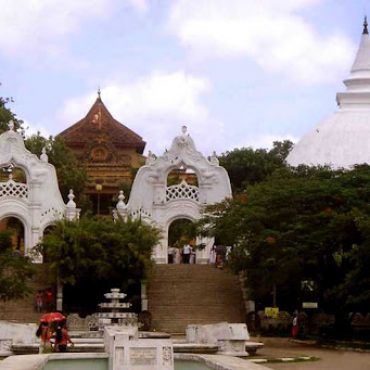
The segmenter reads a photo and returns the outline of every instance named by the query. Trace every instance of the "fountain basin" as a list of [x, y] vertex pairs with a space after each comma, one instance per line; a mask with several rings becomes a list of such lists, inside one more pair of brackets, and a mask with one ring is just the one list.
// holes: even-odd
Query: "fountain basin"
[[[81, 354], [75, 353], [57, 353], [53, 354], [32, 355], [16, 356], [11, 356], [0, 362], [0, 370], [92, 370], [108, 370], [108, 355], [104, 353], [100, 354], [94, 353], [85, 353]], [[235, 370], [269, 370], [268, 368], [242, 359], [228, 356], [214, 355], [175, 354], [175, 370], [207, 370], [212, 369]]]

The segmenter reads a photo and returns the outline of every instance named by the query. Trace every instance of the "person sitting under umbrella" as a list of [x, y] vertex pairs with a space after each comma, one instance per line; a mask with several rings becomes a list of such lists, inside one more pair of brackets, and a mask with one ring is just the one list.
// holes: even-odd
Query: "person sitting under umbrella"
[[39, 353], [46, 353], [51, 352], [52, 348], [51, 342], [51, 338], [55, 329], [55, 327], [53, 331], [53, 326], [58, 325], [58, 323], [66, 319], [64, 315], [59, 312], [48, 312], [50, 313], [43, 314], [40, 319], [40, 324], [38, 329], [35, 335], [40, 338], [40, 344]]
[[57, 327], [55, 335], [55, 339], [54, 350], [57, 351], [62, 352], [66, 352], [68, 343], [72, 344], [72, 346], [74, 345], [68, 333], [65, 320], [62, 320]]
[[48, 322], [44, 321], [41, 321], [39, 326], [36, 332], [36, 336], [41, 339], [40, 340], [39, 353], [47, 353], [51, 352], [52, 348], [50, 340], [52, 335], [52, 331], [50, 327]]

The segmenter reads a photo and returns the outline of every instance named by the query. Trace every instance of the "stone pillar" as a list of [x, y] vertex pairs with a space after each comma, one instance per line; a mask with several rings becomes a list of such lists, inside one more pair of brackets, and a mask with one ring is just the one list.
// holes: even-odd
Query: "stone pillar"
[[59, 311], [63, 311], [63, 286], [60, 281], [59, 276], [57, 279], [57, 284], [56, 301], [56, 310]]
[[146, 282], [142, 281], [141, 284], [141, 310], [144, 311], [148, 310], [148, 306], [147, 289]]
[[162, 240], [162, 242], [161, 242], [154, 247], [153, 252], [152, 258], [156, 264], [167, 264], [168, 255], [167, 254], [167, 249], [164, 245]]
[[203, 244], [205, 245], [203, 249], [199, 250], [196, 251], [196, 263], [199, 264], [207, 264], [209, 263], [210, 255], [210, 251], [214, 243], [214, 238], [212, 237], [197, 237], [197, 244]]

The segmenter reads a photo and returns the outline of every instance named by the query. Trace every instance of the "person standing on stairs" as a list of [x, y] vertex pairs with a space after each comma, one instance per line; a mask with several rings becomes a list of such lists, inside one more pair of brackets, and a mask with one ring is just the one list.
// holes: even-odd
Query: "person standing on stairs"
[[189, 243], [187, 242], [183, 247], [183, 263], [185, 264], [189, 264], [191, 252], [192, 252], [192, 249]]
[[41, 290], [38, 290], [35, 297], [35, 308], [38, 313], [41, 313], [43, 309], [43, 294]]

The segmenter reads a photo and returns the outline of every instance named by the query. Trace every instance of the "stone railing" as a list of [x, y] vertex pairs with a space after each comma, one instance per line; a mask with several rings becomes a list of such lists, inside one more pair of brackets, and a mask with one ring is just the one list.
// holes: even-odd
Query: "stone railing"
[[76, 331], [86, 331], [97, 330], [99, 322], [98, 321], [98, 315], [96, 314], [89, 315], [84, 318], [81, 318], [78, 314], [74, 313], [68, 315], [67, 320], [67, 325], [69, 330]]
[[167, 202], [172, 200], [183, 199], [188, 199], [193, 200], [197, 202], [199, 202], [199, 188], [195, 186], [190, 185], [184, 180], [179, 184], [170, 186], [166, 188], [166, 200]]
[[13, 197], [20, 198], [26, 200], [28, 200], [28, 188], [27, 184], [15, 182], [14, 180], [10, 179], [6, 182], [0, 182], [0, 198], [3, 197]]

